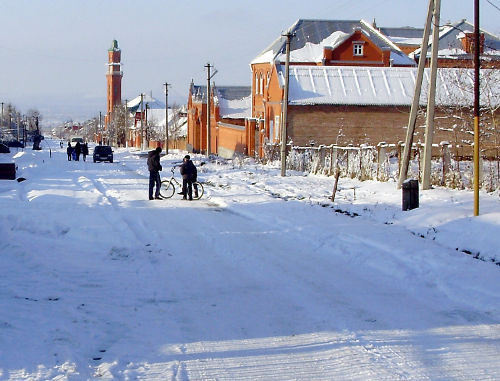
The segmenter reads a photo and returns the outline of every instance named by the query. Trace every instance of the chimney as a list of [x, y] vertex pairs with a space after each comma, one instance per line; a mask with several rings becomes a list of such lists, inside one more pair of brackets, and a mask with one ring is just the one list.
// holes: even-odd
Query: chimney
[[[473, 54], [474, 52], [474, 33], [472, 32], [465, 32], [459, 36], [462, 44], [462, 48], [465, 52], [469, 54]], [[480, 54], [484, 54], [484, 33], [480, 33]]]

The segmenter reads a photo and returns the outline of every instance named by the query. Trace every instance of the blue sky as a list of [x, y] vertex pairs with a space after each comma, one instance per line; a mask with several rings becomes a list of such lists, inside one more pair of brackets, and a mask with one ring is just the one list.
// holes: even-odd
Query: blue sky
[[[300, 18], [335, 19], [363, 19], [371, 21], [375, 18], [378, 26], [405, 26], [424, 27], [428, 0], [349, 0], [275, 1], [199, 0], [183, 1], [161, 0], [137, 1], [121, 0], [0, 0], [0, 101], [13, 103], [24, 112], [30, 108], [39, 108], [49, 121], [50, 117], [82, 119], [105, 111], [107, 50], [116, 38], [121, 49], [124, 75], [122, 97], [130, 99], [142, 92], [152, 92], [155, 97], [164, 99], [162, 82], [172, 83], [169, 94], [172, 101], [185, 104], [190, 80], [204, 84], [206, 76], [204, 66], [208, 62], [213, 63], [219, 71], [213, 80], [219, 85], [250, 85], [249, 62], [284, 30]], [[441, 23], [466, 18], [473, 22], [473, 0], [442, 0]], [[481, 26], [490, 32], [500, 34], [500, 11], [485, 0], [481, 0]], [[500, 8], [500, 0], [489, 1]]]

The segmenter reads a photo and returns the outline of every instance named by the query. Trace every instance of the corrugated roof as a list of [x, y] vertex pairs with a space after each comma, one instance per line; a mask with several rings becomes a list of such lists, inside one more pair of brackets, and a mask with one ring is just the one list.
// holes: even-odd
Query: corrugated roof
[[[412, 102], [417, 72], [417, 68], [371, 67], [346, 67], [308, 66], [294, 66], [290, 67], [289, 90], [289, 105], [311, 105], [315, 104], [348, 105], [410, 106]], [[443, 69], [438, 70], [436, 104], [444, 106], [472, 105], [472, 85], [473, 71], [469, 69]], [[500, 105], [500, 72], [493, 70], [483, 70], [483, 78], [490, 78], [489, 83], [482, 91], [483, 103], [489, 98], [493, 105]], [[426, 68], [420, 103], [424, 106], [427, 102], [427, 95], [429, 72]], [[277, 66], [281, 86], [284, 82], [284, 65]]]
[[219, 110], [221, 118], [228, 118], [237, 119], [251, 116], [251, 86], [231, 86], [219, 87], [215, 86], [216, 100], [219, 106]]

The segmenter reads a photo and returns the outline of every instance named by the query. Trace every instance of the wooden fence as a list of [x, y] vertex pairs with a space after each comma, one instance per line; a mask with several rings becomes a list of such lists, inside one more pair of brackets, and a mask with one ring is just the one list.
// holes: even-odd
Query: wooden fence
[[[356, 178], [360, 180], [374, 180], [381, 181], [398, 180], [404, 144], [392, 144], [380, 143], [376, 146], [342, 147], [333, 145], [314, 147], [288, 147], [287, 165], [288, 169], [316, 174], [333, 175], [338, 169], [342, 177]], [[431, 184], [461, 189], [472, 188], [473, 180], [473, 167], [471, 158], [459, 156], [452, 156], [454, 151], [448, 143], [444, 142], [439, 145], [434, 145], [431, 176]], [[490, 192], [500, 189], [500, 160], [498, 156], [484, 153], [483, 157], [493, 157], [494, 160], [480, 158], [480, 181], [482, 189]], [[407, 178], [421, 179], [421, 160], [423, 156], [423, 145], [414, 144], [411, 151], [411, 159]], [[268, 144], [265, 148], [265, 161], [280, 161], [280, 146], [273, 144]]]

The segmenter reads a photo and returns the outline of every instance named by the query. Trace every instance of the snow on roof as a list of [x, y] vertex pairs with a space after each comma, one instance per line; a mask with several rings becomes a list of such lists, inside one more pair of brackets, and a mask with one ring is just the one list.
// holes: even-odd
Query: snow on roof
[[393, 42], [396, 44], [405, 45], [421, 45], [422, 41], [423, 33], [423, 28], [405, 27], [382, 27], [378, 30], [386, 36]]
[[[417, 72], [417, 68], [375, 67], [340, 67], [304, 65], [305, 66], [292, 66], [290, 70], [289, 93], [289, 105], [310, 105], [314, 104], [345, 105], [368, 105], [391, 106], [398, 105], [409, 106], [412, 102]], [[469, 69], [439, 69], [437, 83], [437, 89], [436, 104], [444, 106], [465, 105], [472, 105], [473, 95], [470, 87], [473, 75], [473, 71]], [[484, 100], [488, 97], [493, 104], [500, 105], [500, 72], [484, 69], [484, 73], [488, 72], [493, 88], [485, 88], [482, 94]], [[426, 68], [420, 103], [424, 106], [427, 102], [427, 93], [429, 78], [429, 72]], [[284, 65], [278, 65], [277, 69], [281, 87], [284, 83]]]
[[[148, 109], [147, 118], [149, 126], [154, 129], [160, 132], [164, 132], [165, 126], [165, 108], [155, 108], [153, 109]], [[170, 131], [175, 124], [179, 128], [181, 132], [178, 136], [187, 136], [187, 116], [180, 116], [177, 109], [168, 108], [168, 119], [169, 129]]]
[[191, 85], [190, 91], [194, 102], [197, 102], [206, 103], [207, 95], [207, 86], [200, 85], [196, 85], [192, 82]]
[[165, 109], [165, 103], [162, 102], [147, 94], [144, 94], [142, 102], [145, 105], [141, 106], [141, 97], [140, 95], [133, 99], [127, 103], [127, 107], [130, 112], [134, 112], [139, 111], [143, 108], [145, 109], [147, 104], [150, 110], [155, 109]]
[[[291, 53], [290, 58], [291, 62], [321, 62], [323, 58], [323, 47], [336, 48], [357, 30], [361, 30], [377, 46], [381, 49], [390, 49], [392, 53], [396, 56], [401, 65], [415, 65], [415, 62], [406, 56], [393, 42], [382, 33], [374, 28], [371, 24], [363, 20], [299, 20], [288, 30], [295, 35], [291, 41], [290, 49]], [[264, 63], [271, 63], [275, 61], [285, 62], [285, 39], [280, 36], [267, 48], [252, 61], [251, 64]]]
[[228, 118], [237, 119], [251, 116], [251, 86], [231, 86], [219, 87], [215, 86], [215, 102], [217, 102], [219, 106], [219, 110], [221, 118]]
[[422, 37], [416, 38], [401, 37], [391, 36], [390, 38], [395, 44], [406, 45], [415, 45], [420, 46], [422, 42]]
[[[470, 30], [475, 27], [464, 18], [463, 20], [442, 26], [439, 35], [439, 43], [438, 45], [439, 57], [452, 58], [456, 58], [459, 56], [467, 55], [468, 53], [464, 51], [460, 39], [464, 37], [466, 33], [470, 33]], [[500, 54], [500, 38], [482, 29], [481, 30], [485, 37], [484, 46], [484, 55], [488, 55], [494, 58]], [[420, 57], [421, 47], [410, 54], [410, 57]], [[431, 52], [432, 38], [430, 38], [428, 46], [427, 57], [431, 57]]]
[[219, 99], [219, 104], [220, 116], [223, 118], [227, 118], [236, 119], [250, 117], [251, 113], [252, 100], [251, 95], [244, 98], [233, 100]]
[[[319, 44], [315, 44], [308, 42], [301, 48], [290, 52], [290, 62], [321, 62], [323, 58], [323, 54], [324, 47], [328, 47], [334, 49], [353, 34], [348, 34], [341, 31], [335, 31], [330, 35], [323, 40]], [[284, 53], [277, 55], [276, 59], [279, 61], [285, 61], [285, 54]]]

